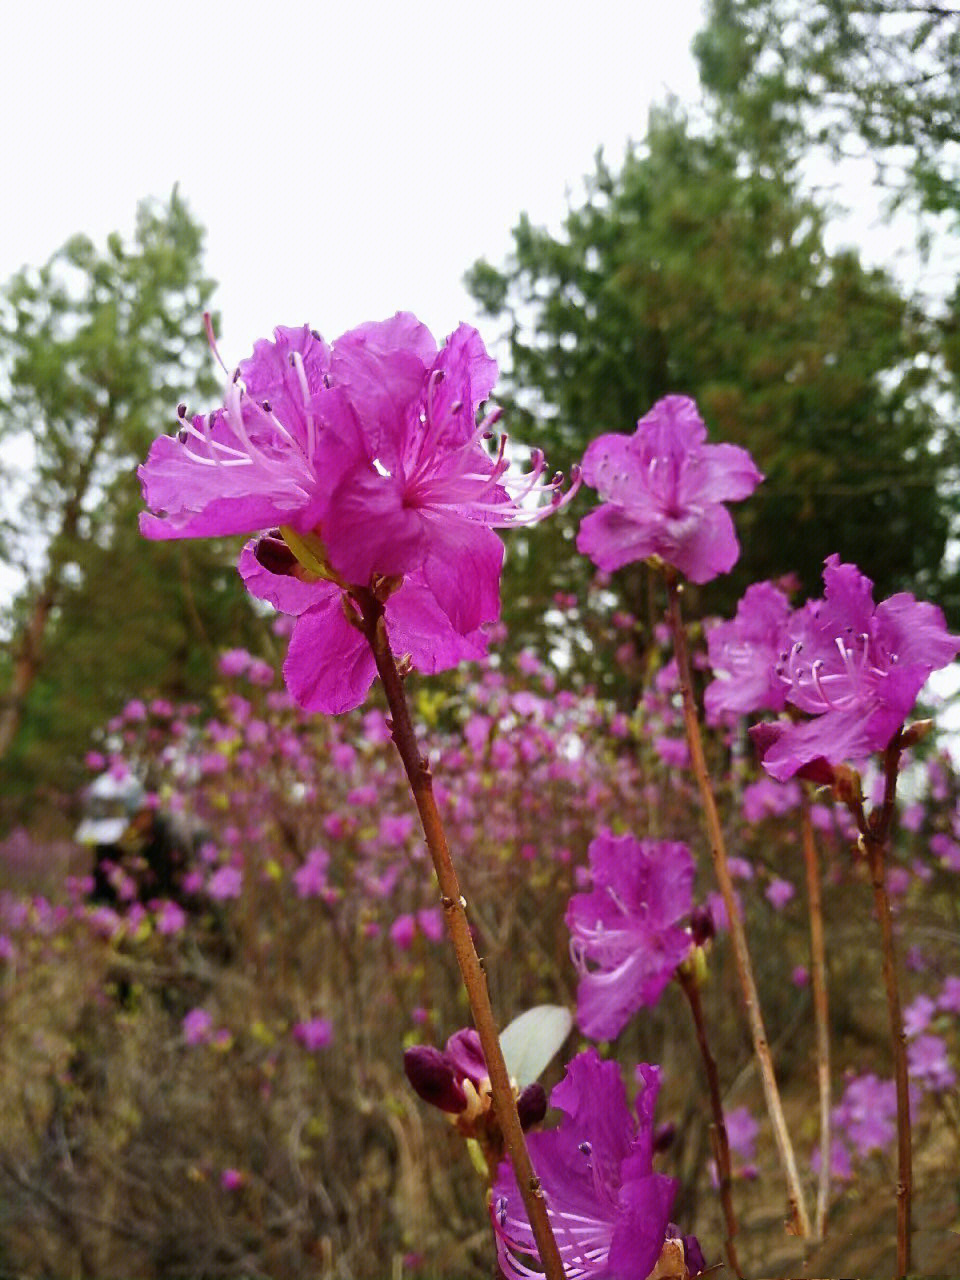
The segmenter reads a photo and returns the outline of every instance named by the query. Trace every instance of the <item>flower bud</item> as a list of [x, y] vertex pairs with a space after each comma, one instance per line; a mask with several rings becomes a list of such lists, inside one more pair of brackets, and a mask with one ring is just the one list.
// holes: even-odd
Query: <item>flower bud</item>
[[404, 1069], [410, 1083], [419, 1096], [428, 1103], [448, 1113], [456, 1115], [466, 1110], [467, 1098], [450, 1059], [442, 1052], [433, 1046], [415, 1045], [404, 1052]]
[[672, 1145], [675, 1139], [676, 1133], [676, 1125], [671, 1122], [668, 1122], [657, 1127], [654, 1139], [654, 1152], [661, 1153], [669, 1149]]
[[538, 1081], [529, 1085], [522, 1091], [517, 1099], [517, 1109], [521, 1124], [524, 1131], [543, 1120], [547, 1109], [547, 1095], [542, 1085]]
[[696, 946], [701, 947], [715, 936], [716, 928], [712, 913], [708, 907], [698, 907], [691, 912], [690, 923], [692, 937]]

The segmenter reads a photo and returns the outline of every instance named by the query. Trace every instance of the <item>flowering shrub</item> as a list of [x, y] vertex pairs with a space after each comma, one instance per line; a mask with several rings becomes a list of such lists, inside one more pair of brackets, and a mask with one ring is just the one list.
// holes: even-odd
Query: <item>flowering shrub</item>
[[[440, 349], [415, 317], [403, 313], [325, 344], [311, 329], [278, 329], [229, 380], [222, 407], [156, 442], [141, 472], [150, 538], [251, 534], [238, 566], [250, 592], [280, 611], [273, 632], [290, 638], [279, 689], [272, 663], [235, 649], [221, 656], [224, 683], [204, 709], [135, 697], [106, 729], [88, 763], [112, 781], [89, 793], [126, 797], [127, 816], [78, 828], [98, 844], [90, 876], [80, 860], [48, 887], [11, 880], [0, 902], [0, 999], [15, 1034], [0, 1050], [1, 1178], [7, 1191], [0, 1246], [53, 1269], [205, 1274], [379, 1274], [424, 1266], [473, 1274], [490, 1254], [486, 1231], [464, 1246], [483, 1209], [470, 1165], [484, 1183], [500, 1268], [507, 1279], [689, 1280], [723, 1252], [732, 1272], [792, 1273], [825, 1230], [833, 1181], [884, 1179], [872, 1159], [897, 1146], [897, 1275], [910, 1271], [913, 1143], [940, 1169], [957, 1113], [957, 977], [941, 954], [910, 947], [910, 1001], [901, 1013], [895, 939], [913, 911], [949, 914], [960, 844], [953, 770], [919, 751], [930, 725], [906, 723], [926, 678], [960, 649], [936, 609], [903, 594], [874, 607], [869, 580], [834, 555], [826, 562], [824, 599], [793, 611], [779, 586], [755, 583], [732, 621], [709, 628], [705, 655], [680, 614], [680, 577], [702, 584], [733, 566], [739, 546], [726, 502], [747, 498], [761, 478], [745, 450], [710, 443], [694, 402], [677, 395], [658, 402], [629, 437], [603, 436], [587, 449], [583, 474], [605, 501], [582, 521], [577, 545], [606, 573], [644, 559], [664, 575], [668, 624], [645, 638], [651, 678], [636, 707], [615, 708], [526, 652], [511, 670], [495, 653], [503, 548], [493, 528], [533, 523], [570, 500], [537, 453], [525, 478], [486, 445], [497, 412], [476, 420], [496, 373], [477, 333], [462, 325]], [[833, 940], [833, 1023], [853, 1028], [864, 1013], [862, 925], [848, 946], [842, 928], [867, 875], [879, 926], [893, 1078], [875, 1073], [855, 1034], [843, 1046], [856, 1057], [842, 1100], [831, 1107], [824, 928]], [[791, 1232], [739, 1240], [737, 1201], [768, 1182], [775, 1159], [784, 1174]], [[760, 1005], [779, 1029], [777, 1069], [802, 1117], [810, 1112], [808, 1045], [796, 1031], [813, 999], [820, 1122], [790, 1137]], [[687, 1155], [703, 1121], [654, 1127], [657, 1092], [679, 1113], [696, 1075], [710, 1100], [714, 1160]], [[550, 1064], [569, 1034], [574, 997], [580, 1036], [611, 1041], [609, 1058], [586, 1046]], [[746, 1010], [759, 1076], [748, 1081], [730, 994]], [[753, 728], [764, 774], [742, 752], [742, 717], [766, 711], [783, 718]], [[417, 690], [412, 716], [404, 678], [450, 670], [468, 658], [473, 671]], [[703, 742], [693, 673], [713, 667], [704, 702], [717, 733]], [[914, 793], [900, 833], [894, 826], [897, 781], [905, 769]], [[498, 1036], [487, 992], [488, 974], [499, 1006], [519, 1016]], [[378, 674], [389, 711], [357, 711]], [[797, 884], [797, 845], [806, 877], [809, 946]], [[437, 1114], [423, 1119], [399, 1071], [401, 1048], [407, 1081]], [[469, 882], [469, 911], [452, 863], [452, 847]], [[622, 610], [609, 619], [616, 634], [637, 625]], [[628, 1097], [621, 1064], [661, 1059], [637, 1067]], [[677, 991], [693, 1019], [678, 1036]], [[818, 1163], [816, 1218], [805, 1206]], [[764, 960], [755, 978], [746, 934]]]

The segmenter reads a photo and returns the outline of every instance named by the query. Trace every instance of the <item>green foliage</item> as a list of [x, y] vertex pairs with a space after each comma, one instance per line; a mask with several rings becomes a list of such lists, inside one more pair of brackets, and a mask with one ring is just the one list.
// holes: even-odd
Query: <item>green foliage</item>
[[873, 0], [851, 5], [850, 0], [709, 0], [707, 24], [694, 43], [703, 84], [714, 96], [727, 136], [737, 137], [754, 156], [784, 145], [800, 153], [812, 143], [827, 145], [835, 156], [867, 148], [879, 179], [900, 198], [911, 197], [926, 212], [960, 214], [960, 99], [956, 93], [960, 70], [960, 10], [944, 4]]
[[[743, 550], [736, 573], [709, 590], [709, 605], [728, 610], [749, 581], [796, 571], [807, 591], [819, 590], [822, 560], [834, 550], [859, 564], [884, 594], [905, 586], [943, 597], [941, 565], [957, 500], [949, 488], [959, 449], [956, 432], [937, 407], [946, 375], [936, 354], [937, 332], [884, 271], [864, 269], [854, 251], [829, 254], [823, 243], [824, 213], [783, 173], [744, 167], [738, 147], [722, 137], [695, 137], [678, 110], [655, 112], [643, 150], [631, 150], [617, 173], [599, 157], [583, 206], [571, 209], [559, 237], [534, 227], [524, 215], [514, 230], [514, 253], [502, 269], [478, 262], [467, 285], [486, 312], [504, 323], [511, 353], [505, 381], [517, 434], [544, 448], [552, 463], [568, 467], [599, 432], [630, 432], [636, 419], [665, 393], [682, 392], [696, 397], [713, 437], [749, 447], [768, 480], [735, 514]], [[573, 552], [569, 528], [556, 521], [539, 529], [509, 562], [508, 601], [521, 597], [514, 625], [525, 631], [524, 601], [542, 609], [543, 589], [575, 591], [591, 571]], [[639, 577], [624, 578], [628, 603], [636, 610]]]
[[158, 432], [174, 420], [178, 400], [197, 405], [216, 391], [202, 320], [215, 286], [203, 270], [203, 233], [175, 189], [167, 203], [141, 203], [132, 241], [112, 233], [102, 252], [85, 236], [72, 237], [43, 267], [18, 271], [0, 295], [0, 440], [6, 462], [0, 478], [7, 500], [2, 511], [4, 556], [25, 575], [25, 586], [4, 619], [10, 643], [0, 668], [0, 691], [17, 714], [12, 746], [3, 767], [11, 776], [6, 802], [19, 810], [33, 789], [70, 786], [75, 759], [89, 742], [89, 734], [130, 697], [153, 694], [197, 695], [209, 680], [215, 648], [247, 638], [254, 620], [231, 564], [233, 549], [211, 544], [148, 545], [136, 530], [140, 496], [134, 470]]

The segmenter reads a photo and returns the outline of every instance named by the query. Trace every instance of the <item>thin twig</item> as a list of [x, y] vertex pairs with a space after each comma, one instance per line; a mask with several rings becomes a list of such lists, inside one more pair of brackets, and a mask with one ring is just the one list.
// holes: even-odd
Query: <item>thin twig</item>
[[805, 790], [801, 798], [801, 837], [806, 873], [810, 923], [811, 969], [815, 1025], [820, 1121], [820, 1151], [821, 1165], [818, 1183], [815, 1223], [816, 1238], [821, 1241], [825, 1236], [829, 1201], [832, 1157], [830, 1040], [824, 935], [819, 864], [810, 811], [810, 798]]
[[717, 1065], [709, 1045], [697, 978], [682, 967], [677, 972], [678, 980], [689, 1003], [708, 1085], [713, 1121], [710, 1131], [717, 1171], [720, 1197], [726, 1226], [725, 1246], [730, 1267], [739, 1280], [743, 1280], [743, 1275], [737, 1255], [735, 1238], [739, 1229], [732, 1201], [731, 1186], [732, 1176], [730, 1150], [723, 1109]]
[[903, 750], [902, 732], [898, 731], [886, 749], [884, 756], [885, 787], [881, 806], [866, 819], [861, 802], [856, 798], [848, 804], [859, 829], [871, 876], [876, 910], [881, 932], [883, 974], [886, 991], [896, 1083], [898, 1155], [897, 1210], [897, 1277], [905, 1277], [911, 1269], [912, 1166], [912, 1149], [908, 1066], [898, 978], [894, 931], [886, 885], [886, 860], [890, 830], [895, 808], [895, 795], [901, 755]]
[[438, 880], [445, 917], [489, 1073], [491, 1089], [496, 1116], [528, 1216], [547, 1280], [564, 1280], [564, 1269], [549, 1220], [543, 1193], [527, 1149], [490, 1002], [485, 973], [473, 943], [463, 898], [432, 789], [432, 775], [427, 761], [422, 758], [411, 721], [403, 685], [389, 643], [383, 618], [383, 604], [369, 591], [356, 594], [362, 610], [364, 634], [370, 644], [392, 717], [392, 735], [409, 781]]
[[725, 840], [706, 762], [694, 699], [689, 653], [680, 608], [678, 581], [674, 572], [667, 567], [665, 576], [668, 592], [668, 619], [672, 633], [677, 663], [685, 727], [692, 765], [701, 796], [714, 869], [726, 909], [737, 974], [748, 1019], [768, 1112], [773, 1129], [777, 1149], [786, 1182], [793, 1233], [804, 1238], [810, 1235], [810, 1221], [775, 1076], [772, 1058], [763, 1021], [743, 924], [728, 866]]

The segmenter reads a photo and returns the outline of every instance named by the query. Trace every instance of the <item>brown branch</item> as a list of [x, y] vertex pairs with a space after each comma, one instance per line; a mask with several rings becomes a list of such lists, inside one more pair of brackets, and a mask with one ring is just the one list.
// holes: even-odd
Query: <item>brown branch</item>
[[861, 803], [849, 804], [860, 831], [861, 844], [868, 862], [874, 894], [875, 906], [881, 932], [882, 964], [887, 1000], [895, 1072], [897, 1107], [898, 1177], [896, 1192], [897, 1214], [897, 1277], [905, 1277], [911, 1269], [912, 1199], [912, 1150], [908, 1066], [898, 978], [894, 931], [886, 885], [886, 860], [890, 830], [895, 809], [895, 795], [901, 756], [904, 749], [902, 731], [898, 731], [884, 752], [884, 795], [880, 806], [866, 820]]
[[550, 1223], [539, 1179], [535, 1173], [524, 1138], [513, 1091], [501, 1049], [483, 967], [475, 949], [460, 888], [432, 788], [432, 775], [427, 761], [422, 758], [411, 721], [402, 681], [386, 634], [382, 604], [371, 591], [356, 594], [363, 616], [362, 628], [372, 650], [392, 717], [392, 736], [406, 772], [439, 883], [444, 913], [489, 1073], [495, 1113], [518, 1184], [547, 1280], [564, 1280], [564, 1269]]
[[743, 924], [728, 866], [725, 840], [706, 762], [694, 698], [689, 653], [681, 613], [677, 578], [673, 570], [665, 567], [664, 574], [668, 591], [668, 619], [673, 637], [680, 685], [684, 721], [692, 766], [699, 788], [709, 839], [711, 858], [726, 909], [737, 974], [746, 1010], [767, 1108], [787, 1186], [792, 1232], [802, 1237], [810, 1236], [810, 1223], [792, 1144], [784, 1115], [761, 1011]]
[[739, 1280], [743, 1280], [743, 1275], [737, 1255], [735, 1238], [739, 1229], [732, 1201], [731, 1188], [732, 1176], [730, 1150], [723, 1109], [717, 1065], [709, 1045], [698, 984], [695, 976], [681, 966], [676, 974], [689, 1004], [693, 1018], [697, 1040], [707, 1080], [713, 1118], [710, 1134], [717, 1168], [720, 1198], [726, 1226], [725, 1246], [730, 1267]]
[[816, 1239], [823, 1239], [826, 1231], [831, 1175], [831, 1079], [829, 1022], [824, 935], [819, 864], [810, 811], [810, 798], [805, 790], [801, 798], [801, 838], [806, 873], [811, 942], [811, 974], [814, 1008], [820, 1120], [820, 1145], [821, 1167], [819, 1176], [815, 1217]]

